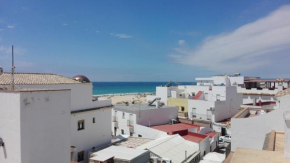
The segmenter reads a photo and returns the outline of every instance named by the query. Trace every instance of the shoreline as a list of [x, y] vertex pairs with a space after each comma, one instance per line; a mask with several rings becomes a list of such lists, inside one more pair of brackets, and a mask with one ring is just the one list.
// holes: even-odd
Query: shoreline
[[106, 94], [94, 94], [92, 95], [96, 97], [100, 97], [115, 96], [119, 96], [134, 95], [147, 95], [145, 96], [150, 95], [155, 95], [155, 92], [146, 92], [142, 93], [134, 92], [132, 93], [120, 93]]

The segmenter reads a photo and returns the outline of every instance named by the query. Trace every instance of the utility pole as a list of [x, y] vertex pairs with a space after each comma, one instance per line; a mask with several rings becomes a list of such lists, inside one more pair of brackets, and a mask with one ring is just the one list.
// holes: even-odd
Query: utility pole
[[15, 88], [14, 73], [15, 69], [14, 64], [14, 53], [13, 44], [12, 46], [12, 61], [11, 76], [11, 88], [13, 92]]

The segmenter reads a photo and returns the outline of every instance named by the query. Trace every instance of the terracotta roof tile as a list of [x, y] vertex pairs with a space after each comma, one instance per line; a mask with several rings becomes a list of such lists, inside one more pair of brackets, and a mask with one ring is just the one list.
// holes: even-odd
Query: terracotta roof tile
[[[42, 73], [15, 73], [14, 77], [15, 81], [15, 85], [46, 85], [65, 84], [92, 84], [90, 83], [82, 83], [78, 81], [72, 79], [68, 77], [63, 76], [54, 74]], [[11, 73], [6, 73], [6, 72], [0, 75], [0, 85], [10, 85], [11, 83]]]

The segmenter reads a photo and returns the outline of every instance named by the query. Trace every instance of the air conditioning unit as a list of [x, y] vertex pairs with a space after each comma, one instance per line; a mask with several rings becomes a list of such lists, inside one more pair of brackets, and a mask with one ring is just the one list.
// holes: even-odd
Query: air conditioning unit
[[158, 163], [158, 157], [151, 157], [150, 159], [150, 163]]
[[161, 161], [161, 163], [171, 163], [171, 160], [167, 158], [162, 158]]
[[210, 107], [210, 111], [214, 111], [216, 109], [214, 107]]

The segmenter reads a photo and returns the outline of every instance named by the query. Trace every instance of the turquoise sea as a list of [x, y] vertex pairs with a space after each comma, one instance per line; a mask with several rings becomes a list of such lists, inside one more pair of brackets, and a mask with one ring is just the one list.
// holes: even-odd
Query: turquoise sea
[[[156, 86], [166, 85], [169, 82], [92, 82], [93, 84], [93, 93], [94, 95], [111, 94], [117, 94], [136, 93], [149, 93], [156, 92]], [[197, 83], [193, 82], [179, 82], [180, 85], [194, 85]], [[174, 82], [173, 85], [176, 85]]]

